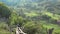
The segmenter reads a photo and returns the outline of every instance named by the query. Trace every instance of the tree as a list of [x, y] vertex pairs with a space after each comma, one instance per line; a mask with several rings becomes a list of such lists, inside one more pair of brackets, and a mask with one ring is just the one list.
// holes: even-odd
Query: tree
[[11, 14], [10, 18], [9, 16], [8, 24], [10, 25], [14, 25], [17, 20], [17, 16], [18, 17], [16, 13], [16, 12], [13, 11]]
[[11, 16], [11, 11], [7, 6], [2, 3], [0, 3], [0, 16], [3, 17], [9, 18], [10, 14]]

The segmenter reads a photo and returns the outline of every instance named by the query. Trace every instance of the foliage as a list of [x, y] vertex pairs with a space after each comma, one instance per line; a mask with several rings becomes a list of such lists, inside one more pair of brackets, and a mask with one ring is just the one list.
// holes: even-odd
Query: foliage
[[2, 3], [0, 3], [0, 15], [3, 17], [9, 18], [10, 14], [11, 14], [11, 10], [5, 5]]
[[11, 14], [11, 16], [9, 18], [8, 24], [11, 25], [15, 24], [15, 21], [17, 21], [17, 14], [13, 11]]
[[[24, 31], [28, 34], [40, 34], [45, 33], [47, 32], [43, 32], [42, 28], [44, 27], [40, 24], [36, 24], [33, 22], [28, 22], [24, 24], [26, 25], [22, 26], [24, 27]], [[41, 33], [41, 31], [42, 31], [42, 32]]]
[[[23, 1], [23, 0], [21, 0], [22, 2], [21, 2], [21, 5], [20, 4], [18, 5], [18, 3], [20, 3], [20, 2], [16, 3], [17, 5], [16, 6], [12, 8], [11, 6], [11, 9], [5, 5], [1, 3], [0, 3], [0, 15], [2, 17], [10, 18], [8, 19], [7, 24], [6, 23], [2, 23], [2, 24], [0, 23], [1, 24], [0, 26], [0, 29], [1, 29], [0, 34], [10, 34], [10, 32], [6, 30], [7, 27], [6, 26], [7, 26], [7, 24], [13, 28], [14, 28], [13, 30], [15, 31], [16, 25], [19, 24], [20, 27], [24, 27], [24, 29], [22, 28], [24, 32], [26, 32], [27, 34], [47, 34], [48, 31], [50, 28], [54, 28], [53, 34], [60, 34], [60, 28], [59, 28], [60, 27], [60, 24], [58, 25], [58, 24], [56, 24], [57, 23], [57, 20], [60, 20], [60, 12], [59, 11], [60, 11], [59, 9], [60, 5], [58, 3], [52, 2], [49, 0], [48, 1], [44, 1], [44, 0], [33, 0], [33, 1], [32, 0], [27, 0], [26, 1], [25, 0]], [[2, 33], [2, 30], [4, 33]], [[55, 1], [55, 0], [54, 1]], [[43, 2], [42, 1], [43, 1]], [[48, 1], [49, 1], [49, 2]], [[14, 6], [14, 5], [13, 5]], [[17, 7], [16, 7], [17, 6]], [[12, 9], [12, 10], [11, 9]], [[0, 20], [1, 21], [1, 20]], [[7, 33], [8, 32], [8, 33]]]

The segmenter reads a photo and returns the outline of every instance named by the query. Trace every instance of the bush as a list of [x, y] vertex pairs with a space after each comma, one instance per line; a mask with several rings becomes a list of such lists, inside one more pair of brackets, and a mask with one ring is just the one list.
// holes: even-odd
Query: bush
[[[24, 26], [24, 31], [28, 34], [41, 34], [43, 32], [44, 33], [42, 30], [42, 25], [38, 24], [36, 24], [33, 22], [27, 22]], [[42, 32], [41, 33], [41, 31], [42, 31]], [[45, 33], [46, 33], [46, 32], [45, 31]]]

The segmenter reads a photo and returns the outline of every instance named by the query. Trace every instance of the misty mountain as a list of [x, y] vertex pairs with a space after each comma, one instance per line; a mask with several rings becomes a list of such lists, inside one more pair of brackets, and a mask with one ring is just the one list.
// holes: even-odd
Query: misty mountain
[[[45, 11], [46, 10], [53, 13], [58, 13], [59, 15], [60, 7], [60, 1], [58, 0], [7, 0], [9, 1], [5, 0], [0, 0], [0, 2], [2, 2], [9, 6], [13, 6], [12, 7], [16, 9], [19, 8], [23, 8], [31, 10], [41, 11]], [[17, 8], [15, 8], [15, 7], [16, 7]]]

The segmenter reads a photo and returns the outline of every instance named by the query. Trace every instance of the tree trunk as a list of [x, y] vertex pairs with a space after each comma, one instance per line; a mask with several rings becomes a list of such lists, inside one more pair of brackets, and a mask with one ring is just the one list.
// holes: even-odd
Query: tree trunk
[[48, 30], [48, 34], [52, 34], [54, 29], [55, 28], [52, 28]]

